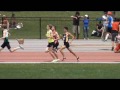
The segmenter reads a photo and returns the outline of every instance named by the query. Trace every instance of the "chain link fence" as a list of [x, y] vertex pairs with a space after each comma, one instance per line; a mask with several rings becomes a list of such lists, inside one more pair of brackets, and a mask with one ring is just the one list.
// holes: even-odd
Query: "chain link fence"
[[[72, 33], [72, 30], [73, 22], [72, 18], [68, 17], [14, 17], [16, 18], [16, 22], [19, 23], [23, 23], [23, 28], [19, 29], [13, 28], [10, 29], [11, 36], [9, 37], [13, 39], [15, 38], [19, 38], [32, 39], [46, 39], [45, 35], [47, 30], [46, 29], [46, 25], [49, 24], [55, 25], [59, 34], [62, 34], [63, 32], [63, 27], [67, 26], [68, 27], [70, 32]], [[89, 34], [90, 38], [94, 38], [96, 37], [91, 37], [91, 33], [96, 27], [96, 23], [97, 25], [98, 21], [91, 19], [90, 18], [89, 29]], [[83, 38], [83, 22], [81, 18], [80, 23], [80, 38]], [[10, 17], [8, 18], [9, 22], [11, 22], [11, 18]]]

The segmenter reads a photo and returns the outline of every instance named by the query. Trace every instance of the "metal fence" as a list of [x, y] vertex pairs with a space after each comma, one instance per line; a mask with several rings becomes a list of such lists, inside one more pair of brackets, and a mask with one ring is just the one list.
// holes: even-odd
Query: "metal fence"
[[[62, 34], [63, 32], [63, 27], [66, 26], [68, 27], [70, 32], [72, 33], [72, 28], [73, 22], [72, 18], [68, 17], [14, 17], [16, 18], [16, 22], [18, 23], [22, 22], [20, 23], [23, 23], [23, 28], [19, 29], [21, 30], [17, 29], [11, 29], [12, 36], [9, 38], [13, 38], [17, 37], [19, 38], [23, 37], [21, 38], [32, 39], [45, 39], [46, 37], [45, 38], [46, 30], [46, 25], [49, 24], [55, 25], [57, 28], [58, 33]], [[94, 19], [90, 19], [89, 30], [89, 34], [90, 38], [95, 38], [93, 37], [90, 36], [92, 31], [96, 28], [96, 23], [98, 22]], [[81, 18], [80, 23], [80, 29], [81, 27], [80, 38], [84, 37], [83, 36], [83, 23]], [[9, 22], [11, 22], [11, 18], [10, 17], [8, 18]]]

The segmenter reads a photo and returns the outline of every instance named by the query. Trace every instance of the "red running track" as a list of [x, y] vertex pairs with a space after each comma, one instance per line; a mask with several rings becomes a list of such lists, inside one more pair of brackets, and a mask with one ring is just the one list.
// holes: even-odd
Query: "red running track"
[[[50, 57], [49, 53], [39, 52], [16, 52], [12, 53], [8, 52], [1, 52], [0, 55], [0, 62], [51, 62], [52, 60], [51, 55]], [[75, 53], [80, 57], [80, 62], [120, 62], [120, 53], [108, 52], [79, 52]], [[66, 56], [66, 60], [64, 61], [59, 60], [61, 61], [59, 62], [75, 62], [77, 61], [75, 57], [70, 53], [66, 52], [65, 54]], [[62, 57], [60, 53], [58, 53], [59, 59], [62, 59]]]

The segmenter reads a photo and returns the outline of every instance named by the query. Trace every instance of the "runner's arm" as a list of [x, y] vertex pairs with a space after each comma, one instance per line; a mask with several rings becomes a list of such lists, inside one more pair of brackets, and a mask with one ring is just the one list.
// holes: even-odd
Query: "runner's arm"
[[69, 35], [73, 38], [72, 39], [70, 42], [70, 44], [71, 44], [75, 37], [70, 33], [67, 34]]
[[0, 38], [0, 39], [4, 39], [6, 35], [6, 33], [7, 32], [3, 31], [3, 37]]
[[63, 37], [60, 33], [59, 37], [60, 35], [60, 39], [63, 39]]
[[70, 17], [77, 19], [77, 17], [73, 16]]

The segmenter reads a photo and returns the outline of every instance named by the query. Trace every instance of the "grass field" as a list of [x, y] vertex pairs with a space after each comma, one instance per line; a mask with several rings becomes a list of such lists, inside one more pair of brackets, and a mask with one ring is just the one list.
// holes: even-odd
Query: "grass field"
[[0, 64], [0, 79], [119, 79], [120, 77], [120, 64]]
[[[24, 18], [19, 18], [19, 19], [17, 18], [17, 22], [21, 22], [25, 25], [24, 26], [21, 30], [16, 30], [12, 29], [10, 32], [11, 34], [10, 38], [14, 39], [15, 38], [35, 39], [39, 39], [41, 34], [41, 39], [42, 38], [47, 38], [45, 37], [46, 29], [46, 25], [48, 24], [52, 24], [57, 26], [57, 28], [58, 32], [62, 34], [63, 32], [63, 27], [65, 26], [69, 27], [69, 31], [72, 32], [72, 19], [70, 17], [72, 14], [73, 16], [75, 12], [73, 11], [55, 11], [57, 12], [53, 11], [28, 11], [30, 12], [26, 11], [17, 11], [12, 13], [15, 13], [16, 17], [26, 17], [26, 18], [22, 19]], [[97, 27], [96, 26], [97, 21], [95, 21], [97, 17], [98, 18], [100, 17], [104, 14], [103, 13], [102, 11], [80, 11], [81, 15], [83, 15], [88, 14], [90, 17], [90, 19], [95, 20], [90, 22], [90, 26], [89, 35], [92, 35], [91, 34], [92, 30], [93, 30]], [[5, 12], [1, 11], [0, 13], [3, 15], [4, 14], [8, 16], [9, 17], [11, 17], [12, 12], [8, 12], [7, 11]], [[82, 21], [80, 21], [81, 31], [80, 38], [83, 38], [83, 25]], [[119, 16], [120, 14], [120, 12], [116, 12], [116, 16]], [[37, 17], [39, 18], [28, 18], [30, 17]], [[42, 17], [40, 23], [40, 19], [39, 17]], [[94, 38], [96, 37], [91, 37], [91, 36], [90, 37], [90, 38]], [[63, 18], [58, 18], [61, 17]], [[41, 28], [40, 26], [41, 24]], [[40, 32], [41, 29], [41, 33]]]

